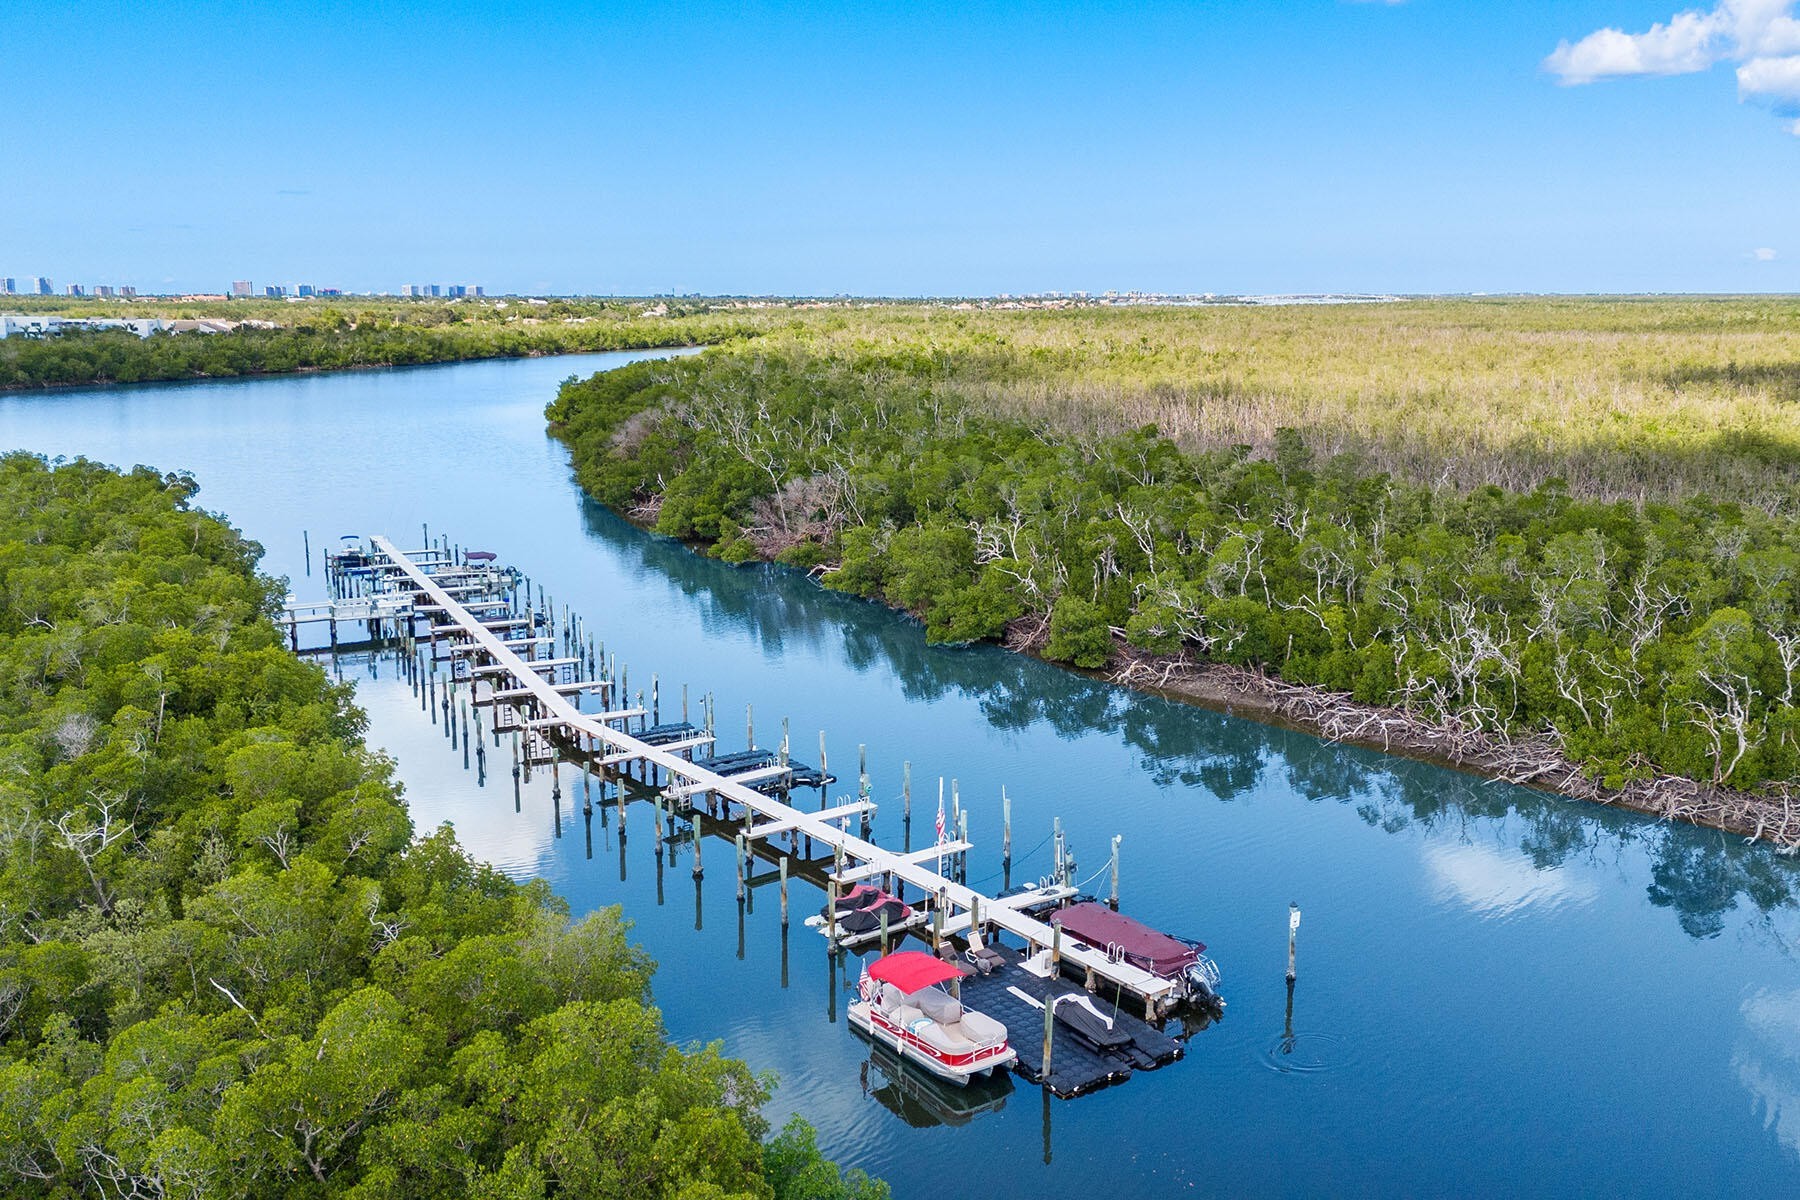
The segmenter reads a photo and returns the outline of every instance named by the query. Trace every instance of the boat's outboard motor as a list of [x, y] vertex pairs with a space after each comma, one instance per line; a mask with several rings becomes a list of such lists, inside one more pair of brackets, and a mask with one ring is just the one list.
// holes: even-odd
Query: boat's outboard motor
[[1211, 1012], [1217, 1015], [1222, 1014], [1226, 1003], [1217, 991], [1220, 980], [1220, 974], [1215, 962], [1202, 955], [1184, 970], [1184, 979], [1187, 985], [1189, 1002], [1197, 1008]]

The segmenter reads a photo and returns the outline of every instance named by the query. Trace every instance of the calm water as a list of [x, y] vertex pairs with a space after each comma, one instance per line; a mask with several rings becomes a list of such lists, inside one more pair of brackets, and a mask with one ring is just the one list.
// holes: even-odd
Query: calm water
[[[1102, 867], [1111, 835], [1123, 834], [1123, 907], [1151, 923], [1205, 939], [1225, 972], [1226, 1019], [1192, 1038], [1186, 1060], [1096, 1095], [1060, 1103], [1025, 1085], [961, 1097], [894, 1085], [844, 1024], [822, 939], [796, 922], [784, 951], [772, 889], [740, 917], [723, 842], [710, 845], [711, 875], [698, 890], [682, 857], [659, 872], [643, 818], [623, 846], [610, 824], [565, 810], [559, 836], [545, 782], [528, 789], [517, 814], [507, 785], [480, 789], [386, 664], [345, 664], [373, 718], [372, 739], [397, 756], [418, 825], [453, 821], [467, 845], [516, 874], [547, 877], [577, 912], [620, 902], [660, 966], [655, 992], [677, 1040], [710, 1041], [782, 1077], [770, 1117], [805, 1112], [831, 1154], [891, 1179], [899, 1196], [1292, 1195], [1792, 1195], [1800, 1192], [1800, 878], [1793, 863], [1719, 834], [1676, 828], [1124, 692], [991, 649], [930, 649], [915, 624], [776, 570], [725, 567], [633, 530], [582, 498], [540, 415], [559, 378], [637, 357], [605, 355], [339, 375], [0, 398], [0, 446], [194, 472], [204, 501], [259, 540], [302, 598], [323, 594], [321, 578], [303, 574], [302, 529], [317, 547], [342, 532], [386, 531], [411, 544], [424, 522], [464, 544], [494, 549], [585, 615], [640, 686], [659, 673], [667, 717], [684, 682], [716, 692], [725, 748], [739, 741], [744, 704], [755, 703], [758, 741], [772, 743], [784, 714], [808, 758], [823, 727], [837, 773], [853, 777], [856, 744], [867, 743], [884, 844], [900, 843], [900, 762], [910, 758], [919, 794], [954, 776], [971, 811], [971, 882], [999, 872], [1000, 787], [1015, 798], [1015, 879], [1047, 871], [1052, 818], [1062, 816], [1085, 874]], [[1291, 1040], [1285, 1036], [1285, 928], [1290, 899], [1304, 908]], [[915, 840], [928, 840], [932, 812], [922, 804]]]

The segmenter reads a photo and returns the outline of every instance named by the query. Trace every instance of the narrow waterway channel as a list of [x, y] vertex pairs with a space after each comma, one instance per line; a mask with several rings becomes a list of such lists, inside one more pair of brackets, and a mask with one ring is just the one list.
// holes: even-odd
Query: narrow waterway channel
[[[916, 846], [930, 840], [937, 776], [956, 779], [971, 819], [970, 882], [999, 883], [1001, 786], [1013, 797], [1016, 881], [1048, 871], [1052, 818], [1062, 817], [1084, 877], [1103, 866], [1111, 836], [1123, 835], [1121, 907], [1153, 924], [1205, 940], [1224, 971], [1225, 1020], [1192, 1036], [1186, 1060], [1086, 1098], [1053, 1103], [1025, 1084], [957, 1095], [891, 1076], [842, 1022], [856, 963], [834, 982], [822, 938], [795, 922], [784, 950], [772, 891], [741, 916], [725, 856], [697, 889], [684, 859], [659, 869], [645, 826], [622, 844], [612, 823], [565, 802], [559, 828], [542, 778], [515, 809], [509, 779], [480, 788], [386, 663], [344, 662], [372, 719], [371, 740], [396, 756], [418, 826], [452, 820], [467, 846], [514, 875], [545, 877], [577, 912], [619, 902], [659, 966], [654, 992], [677, 1041], [711, 1041], [782, 1079], [770, 1117], [804, 1112], [831, 1156], [891, 1179], [897, 1196], [1302, 1195], [1796, 1195], [1800, 1182], [1800, 867], [1739, 839], [1579, 804], [1119, 690], [993, 648], [929, 649], [915, 623], [771, 567], [725, 567], [634, 529], [583, 498], [541, 416], [558, 380], [643, 356], [615, 354], [312, 376], [0, 397], [0, 447], [193, 472], [203, 502], [266, 545], [265, 570], [290, 576], [297, 597], [323, 596], [320, 572], [304, 573], [302, 530], [315, 551], [341, 533], [387, 532], [412, 545], [422, 527], [499, 554], [583, 614], [640, 687], [659, 676], [666, 716], [684, 684], [716, 693], [723, 746], [741, 745], [746, 704], [754, 704], [758, 742], [773, 743], [783, 716], [809, 759], [824, 728], [835, 772], [851, 780], [859, 742], [867, 745], [883, 844], [899, 844], [901, 761], [913, 763]], [[1304, 909], [1291, 1028], [1284, 979], [1289, 901]]]

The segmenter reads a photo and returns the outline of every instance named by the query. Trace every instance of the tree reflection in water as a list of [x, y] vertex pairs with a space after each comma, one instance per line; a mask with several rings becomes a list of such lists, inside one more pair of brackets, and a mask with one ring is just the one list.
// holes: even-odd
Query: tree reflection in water
[[587, 533], [667, 580], [694, 603], [708, 632], [752, 635], [772, 655], [794, 644], [836, 655], [858, 672], [891, 671], [908, 701], [927, 702], [953, 696], [971, 698], [993, 727], [1013, 732], [1042, 723], [1064, 736], [1110, 733], [1135, 750], [1142, 770], [1157, 786], [1200, 789], [1227, 804], [1276, 782], [1313, 801], [1349, 804], [1368, 825], [1392, 833], [1417, 827], [1429, 832], [1485, 820], [1524, 823], [1513, 840], [1535, 868], [1548, 871], [1576, 859], [1599, 861], [1633, 844], [1645, 847], [1652, 862], [1651, 903], [1671, 910], [1689, 937], [1710, 939], [1724, 928], [1724, 916], [1742, 902], [1766, 913], [1796, 905], [1796, 864], [1762, 845], [1747, 846], [1736, 836], [1676, 825], [1372, 751], [1335, 745], [1308, 735], [1126, 690], [992, 646], [930, 647], [919, 624], [878, 605], [825, 590], [800, 572], [766, 565], [734, 566], [696, 554], [677, 542], [640, 531], [590, 500], [580, 499]]

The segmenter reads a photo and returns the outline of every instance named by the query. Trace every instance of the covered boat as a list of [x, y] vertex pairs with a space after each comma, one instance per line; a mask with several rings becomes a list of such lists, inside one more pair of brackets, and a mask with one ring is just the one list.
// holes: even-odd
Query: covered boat
[[961, 977], [959, 968], [922, 951], [900, 951], [882, 957], [865, 968], [860, 981], [860, 998], [849, 1006], [846, 1014], [852, 1026], [878, 1043], [895, 1051], [903, 1061], [918, 1064], [941, 1078], [960, 1085], [1013, 1064], [1018, 1054], [1008, 1045], [1006, 1028], [1000, 1022], [964, 1007], [958, 999], [942, 989], [943, 984]]
[[347, 571], [365, 568], [370, 565], [371, 559], [358, 534], [346, 534], [339, 537], [340, 546], [336, 553], [327, 553], [328, 565], [340, 571]]
[[854, 936], [871, 933], [881, 928], [881, 918], [886, 915], [890, 928], [897, 929], [915, 914], [912, 908], [879, 888], [860, 885], [836, 901], [836, 925], [841, 930]]
[[1064, 907], [1051, 915], [1050, 920], [1076, 941], [1103, 952], [1115, 961], [1126, 962], [1180, 985], [1179, 998], [1200, 1008], [1222, 1011], [1225, 1003], [1217, 991], [1220, 977], [1216, 965], [1204, 955], [1204, 944], [1179, 938], [1156, 930], [1097, 901], [1085, 901]]

